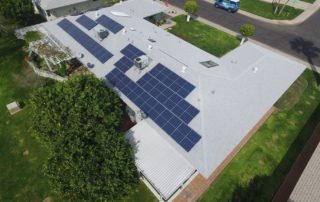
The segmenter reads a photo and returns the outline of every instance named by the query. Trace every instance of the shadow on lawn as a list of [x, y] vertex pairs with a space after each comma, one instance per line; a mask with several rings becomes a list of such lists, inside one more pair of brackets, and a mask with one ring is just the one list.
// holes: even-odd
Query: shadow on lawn
[[300, 37], [296, 38], [294, 38], [294, 39], [290, 41], [291, 48], [299, 54], [301, 54], [302, 53], [307, 59], [312, 69], [315, 73], [314, 72], [314, 76], [317, 82], [317, 85], [320, 86], [320, 76], [318, 71], [315, 66], [314, 61], [314, 59], [318, 59], [319, 57], [320, 52], [320, 48], [316, 47], [312, 41], [305, 40], [304, 38]]
[[[256, 201], [262, 202], [263, 201], [267, 202], [271, 201], [276, 202], [280, 202], [287, 201], [290, 195], [302, 172], [309, 160], [312, 154], [320, 140], [320, 134], [315, 135], [311, 137], [315, 129], [320, 121], [320, 104], [319, 104], [295, 140], [291, 145], [288, 151], [278, 166], [270, 176], [256, 176], [250, 181], [248, 186], [244, 187], [238, 186], [235, 190], [233, 194], [232, 201], [238, 202], [243, 201], [247, 202]], [[281, 184], [283, 183], [287, 173], [289, 173], [291, 167], [301, 152], [307, 144], [306, 151], [304, 150], [302, 157], [299, 161], [298, 165], [295, 170], [290, 177], [287, 184], [283, 186], [278, 190]]]

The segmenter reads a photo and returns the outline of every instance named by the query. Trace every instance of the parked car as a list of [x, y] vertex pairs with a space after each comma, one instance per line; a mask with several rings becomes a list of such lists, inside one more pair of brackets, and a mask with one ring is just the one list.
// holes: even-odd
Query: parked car
[[236, 12], [240, 7], [240, 0], [216, 0], [215, 5], [216, 8], [221, 8], [226, 10], [231, 13], [232, 12]]

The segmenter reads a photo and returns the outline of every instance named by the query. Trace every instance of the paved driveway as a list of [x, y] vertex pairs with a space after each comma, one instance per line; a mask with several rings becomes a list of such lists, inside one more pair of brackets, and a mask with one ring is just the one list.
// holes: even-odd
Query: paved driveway
[[[252, 38], [260, 42], [268, 45], [293, 56], [315, 65], [320, 66], [320, 10], [315, 13], [305, 22], [299, 25], [287, 26], [289, 25], [277, 25], [259, 21], [238, 13], [230, 14], [223, 10], [214, 8], [213, 4], [207, 2], [203, 0], [198, 0], [199, 8], [198, 15], [212, 22], [227, 28], [238, 33], [241, 24], [246, 23], [250, 23], [256, 25], [256, 34]], [[169, 0], [170, 4], [178, 7], [183, 8], [184, 1], [180, 0]]]

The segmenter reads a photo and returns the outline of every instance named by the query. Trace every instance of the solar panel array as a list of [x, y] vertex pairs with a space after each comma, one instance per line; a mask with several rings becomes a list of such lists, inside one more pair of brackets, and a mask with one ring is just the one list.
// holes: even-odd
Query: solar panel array
[[161, 64], [157, 64], [150, 72], [151, 76], [155, 77], [157, 79], [163, 83], [166, 86], [179, 95], [184, 98], [192, 92], [195, 87], [195, 86], [190, 83], [173, 72], [163, 65]]
[[151, 75], [151, 73], [147, 73], [140, 79], [137, 82], [143, 89], [155, 98], [161, 103], [168, 109], [171, 111], [179, 118], [187, 124], [199, 113], [199, 110], [197, 109], [186, 101], [180, 96], [178, 94], [162, 83], [156, 78]]
[[134, 64], [132, 60], [131, 60], [125, 56], [123, 56], [120, 60], [115, 63], [114, 65], [118, 68], [123, 72], [125, 72], [131, 68]]
[[87, 29], [90, 30], [96, 26], [98, 24], [95, 21], [85, 15], [84, 15], [80, 16], [80, 17], [76, 19], [76, 21]]
[[123, 26], [117, 22], [107, 16], [103, 15], [96, 20], [96, 21], [103, 26], [109, 30], [113, 33], [115, 34], [117, 33], [125, 27]]
[[160, 127], [172, 138], [187, 151], [190, 151], [195, 144], [201, 139], [201, 136], [187, 125], [185, 122], [178, 118], [175, 114], [165, 107], [162, 103], [147, 92], [137, 83], [134, 82], [129, 78], [122, 72], [118, 68], [114, 68], [106, 77], [109, 82], [116, 87], [125, 95], [136, 105], [141, 109]]
[[124, 48], [121, 51], [121, 53], [132, 60], [133, 60], [138, 57], [144, 55], [145, 55], [145, 53], [134, 46], [135, 45], [130, 44], [128, 45]]
[[80, 44], [93, 55], [102, 63], [104, 63], [110, 59], [113, 55], [107, 50], [102, 46], [81, 30], [67, 19], [62, 19], [58, 24], [59, 28], [60, 27], [66, 32]]

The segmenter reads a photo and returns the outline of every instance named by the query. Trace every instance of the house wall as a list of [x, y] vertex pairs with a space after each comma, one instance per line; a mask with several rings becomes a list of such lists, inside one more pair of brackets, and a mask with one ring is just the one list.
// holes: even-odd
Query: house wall
[[95, 1], [91, 0], [91, 1], [84, 2], [67, 6], [48, 10], [44, 13], [46, 13], [44, 17], [49, 21], [53, 20], [60, 17], [64, 17], [68, 15], [76, 15], [81, 13], [84, 12], [97, 9], [106, 6], [106, 4], [103, 4], [102, 1], [99, 0]]

